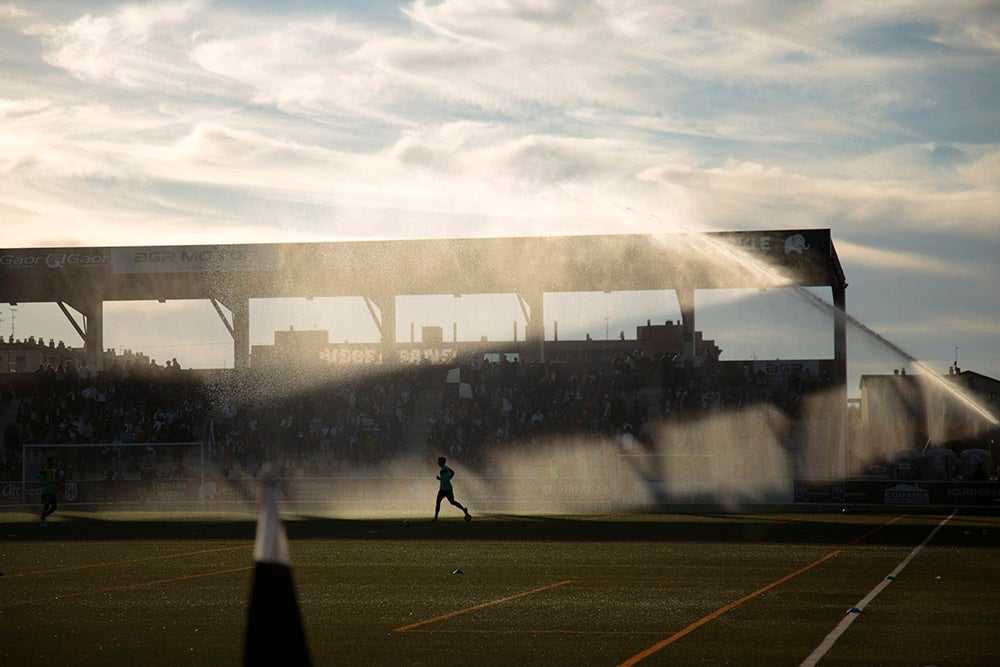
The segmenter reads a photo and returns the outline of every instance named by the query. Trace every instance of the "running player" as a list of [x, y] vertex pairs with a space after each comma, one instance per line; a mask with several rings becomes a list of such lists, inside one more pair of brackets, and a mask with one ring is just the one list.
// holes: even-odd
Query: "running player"
[[440, 488], [437, 495], [434, 519], [433, 520], [437, 522], [442, 500], [446, 499], [453, 505], [464, 511], [466, 521], [471, 521], [472, 518], [467, 508], [462, 505], [455, 500], [451, 480], [454, 476], [454, 471], [446, 465], [446, 458], [442, 456], [438, 458], [437, 462], [440, 467], [440, 471], [436, 479], [440, 480]]

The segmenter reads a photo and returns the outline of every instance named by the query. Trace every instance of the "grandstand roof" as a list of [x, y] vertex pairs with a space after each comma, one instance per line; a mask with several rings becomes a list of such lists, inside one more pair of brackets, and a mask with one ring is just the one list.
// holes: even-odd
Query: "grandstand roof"
[[312, 243], [0, 249], [0, 302], [64, 302], [131, 300], [203, 299], [232, 295], [249, 298], [610, 291], [773, 287], [787, 285], [846, 287], [844, 275], [828, 229], [649, 235], [645, 234], [574, 236], [360, 241]]

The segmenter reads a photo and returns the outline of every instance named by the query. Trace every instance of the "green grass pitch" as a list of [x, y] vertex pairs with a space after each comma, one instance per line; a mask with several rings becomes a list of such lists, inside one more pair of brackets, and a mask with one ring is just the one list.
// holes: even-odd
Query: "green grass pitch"
[[[314, 665], [624, 665], [799, 665], [856, 605], [912, 552], [947, 515], [930, 513], [715, 513], [573, 516], [484, 516], [466, 524], [459, 515], [439, 521], [351, 520], [283, 508], [297, 594]], [[256, 517], [251, 513], [143, 513], [59, 511], [44, 529], [26, 512], [0, 512], [0, 665], [231, 665], [241, 663]], [[856, 619], [821, 661], [820, 665], [1000, 665], [1000, 515], [960, 513], [953, 517]]]

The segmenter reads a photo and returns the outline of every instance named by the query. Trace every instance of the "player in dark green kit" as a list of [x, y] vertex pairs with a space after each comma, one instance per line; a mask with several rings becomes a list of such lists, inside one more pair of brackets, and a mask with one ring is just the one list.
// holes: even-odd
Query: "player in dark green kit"
[[437, 521], [440, 510], [441, 501], [446, 498], [453, 505], [464, 511], [466, 521], [471, 521], [472, 518], [466, 507], [455, 501], [451, 480], [454, 476], [454, 471], [446, 465], [446, 457], [439, 457], [437, 462], [440, 467], [440, 471], [436, 479], [440, 480], [440, 488], [437, 495], [434, 519], [432, 520]]
[[43, 505], [40, 520], [40, 526], [47, 527], [47, 518], [56, 511], [57, 507], [56, 487], [57, 477], [56, 467], [51, 456], [47, 461], [46, 465], [42, 468], [37, 477], [41, 487], [41, 500]]

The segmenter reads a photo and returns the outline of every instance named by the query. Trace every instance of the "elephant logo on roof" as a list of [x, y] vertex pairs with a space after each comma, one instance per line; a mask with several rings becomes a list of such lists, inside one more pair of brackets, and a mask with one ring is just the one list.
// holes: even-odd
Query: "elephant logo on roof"
[[788, 237], [785, 241], [785, 254], [788, 255], [794, 252], [796, 252], [801, 255], [805, 250], [810, 248], [803, 235], [801, 234], [795, 234]]

